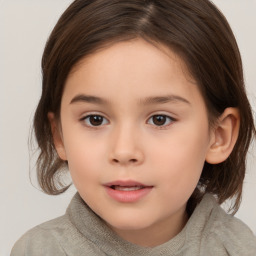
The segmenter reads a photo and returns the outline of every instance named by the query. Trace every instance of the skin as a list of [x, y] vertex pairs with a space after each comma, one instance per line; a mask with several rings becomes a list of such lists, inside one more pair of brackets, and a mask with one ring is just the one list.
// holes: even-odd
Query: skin
[[[239, 115], [235, 109], [227, 109], [214, 129], [209, 129], [207, 111], [204, 100], [196, 84], [187, 71], [186, 64], [173, 52], [161, 45], [157, 47], [150, 44], [141, 39], [117, 43], [83, 59], [68, 76], [62, 98], [61, 107], [60, 124], [55, 118], [53, 113], [49, 113], [49, 119], [51, 123], [55, 146], [60, 158], [67, 161], [74, 184], [83, 199], [95, 213], [99, 215], [119, 236], [128, 241], [142, 246], [153, 247], [162, 244], [177, 235], [183, 228], [188, 220], [186, 209], [187, 202], [198, 183], [205, 161], [217, 163], [225, 160], [231, 152], [238, 133], [239, 121]], [[127, 203], [116, 201], [107, 194], [104, 184], [118, 180], [126, 181], [130, 179], [153, 187], [146, 196], [135, 202]], [[90, 121], [89, 114], [103, 117], [96, 127]], [[163, 122], [154, 122], [157, 115]], [[88, 95], [99, 98], [97, 101]], [[162, 97], [156, 101], [155, 97]]]

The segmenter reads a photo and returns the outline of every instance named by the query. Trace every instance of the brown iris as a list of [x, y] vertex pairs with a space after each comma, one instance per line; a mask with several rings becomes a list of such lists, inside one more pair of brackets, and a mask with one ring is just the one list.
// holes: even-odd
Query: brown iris
[[89, 121], [91, 125], [96, 126], [100, 126], [103, 122], [103, 117], [101, 116], [96, 115], [92, 115], [89, 117]]
[[164, 125], [166, 123], [166, 119], [167, 117], [163, 115], [156, 115], [152, 117], [152, 120], [155, 125], [160, 126]]

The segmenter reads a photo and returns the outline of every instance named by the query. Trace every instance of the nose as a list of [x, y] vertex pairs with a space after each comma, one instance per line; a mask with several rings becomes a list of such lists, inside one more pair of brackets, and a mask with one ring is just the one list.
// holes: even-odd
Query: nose
[[113, 131], [112, 140], [112, 145], [110, 155], [110, 160], [112, 164], [117, 164], [125, 166], [130, 165], [137, 165], [141, 164], [144, 160], [144, 156], [142, 146], [141, 135], [140, 137], [139, 132], [134, 129], [130, 128], [132, 127], [120, 127], [116, 129]]

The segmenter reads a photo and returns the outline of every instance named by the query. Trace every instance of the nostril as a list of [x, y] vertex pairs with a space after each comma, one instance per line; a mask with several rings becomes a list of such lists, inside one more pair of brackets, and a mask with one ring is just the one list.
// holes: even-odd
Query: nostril
[[[132, 163], [136, 163], [138, 160], [134, 158], [132, 159], [131, 159], [127, 161], [124, 162], [128, 162], [127, 163], [129, 162]], [[120, 163], [123, 162], [117, 159], [113, 159], [111, 160], [115, 163]]]

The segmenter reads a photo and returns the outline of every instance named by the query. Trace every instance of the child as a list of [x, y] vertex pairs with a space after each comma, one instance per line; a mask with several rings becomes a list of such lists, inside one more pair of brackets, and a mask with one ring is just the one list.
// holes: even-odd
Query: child
[[209, 0], [75, 0], [61, 17], [48, 40], [42, 59], [43, 81], [42, 95], [35, 114], [34, 123], [35, 134], [40, 150], [37, 166], [39, 184], [46, 193], [54, 195], [62, 193], [69, 188], [60, 179], [67, 167], [78, 192], [73, 198], [64, 216], [37, 226], [25, 234], [14, 246], [11, 255], [43, 256], [48, 255], [138, 255], [206, 256], [211, 255], [256, 256], [256, 239], [248, 227], [236, 218], [224, 212], [219, 205], [228, 199], [233, 199], [233, 214], [238, 210], [241, 198], [247, 151], [255, 131], [251, 109], [245, 92], [241, 59], [234, 36], [225, 18]]

